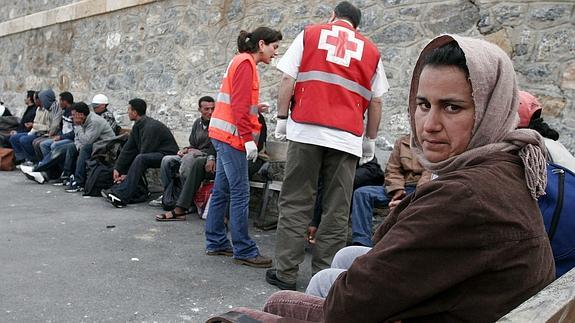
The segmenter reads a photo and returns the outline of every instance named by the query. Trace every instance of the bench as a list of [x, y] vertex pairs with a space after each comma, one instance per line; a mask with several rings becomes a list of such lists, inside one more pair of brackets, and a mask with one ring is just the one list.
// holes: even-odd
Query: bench
[[550, 323], [575, 322], [575, 268], [574, 268], [513, 310], [498, 321], [504, 323], [542, 322]]

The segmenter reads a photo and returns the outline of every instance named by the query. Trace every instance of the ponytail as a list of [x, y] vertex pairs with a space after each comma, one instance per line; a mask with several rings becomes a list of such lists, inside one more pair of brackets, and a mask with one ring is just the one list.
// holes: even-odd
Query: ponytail
[[241, 30], [237, 40], [238, 53], [254, 53], [258, 52], [259, 48], [259, 41], [263, 40], [266, 45], [275, 42], [282, 40], [282, 36], [281, 32], [265, 27], [259, 27], [252, 32], [248, 32], [244, 30]]

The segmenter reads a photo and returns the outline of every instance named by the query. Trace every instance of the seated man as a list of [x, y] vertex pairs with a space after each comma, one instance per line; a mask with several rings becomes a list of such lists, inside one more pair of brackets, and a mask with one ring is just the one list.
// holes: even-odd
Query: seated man
[[56, 100], [49, 108], [49, 115], [48, 113], [49, 121], [49, 126], [48, 133], [38, 137], [32, 141], [32, 145], [35, 152], [36, 157], [35, 161], [40, 162], [44, 157], [44, 155], [40, 145], [45, 141], [51, 141], [51, 139], [56, 137], [57, 135], [61, 133], [62, 127], [62, 121], [63, 109], [60, 105], [60, 100]]
[[18, 133], [26, 133], [30, 131], [33, 125], [34, 117], [35, 119], [36, 108], [37, 108], [34, 102], [35, 91], [29, 90], [27, 92], [25, 100], [26, 108], [22, 116], [16, 129], [9, 132], [9, 135], [2, 138], [0, 138], [0, 145], [5, 146], [10, 146], [9, 138], [14, 135]]
[[35, 103], [37, 107], [32, 127], [29, 132], [16, 133], [10, 137], [10, 143], [14, 150], [16, 164], [24, 163], [26, 160], [26, 166], [32, 166], [33, 162], [36, 158], [34, 150], [32, 146], [32, 141], [38, 137], [47, 134], [50, 128], [50, 117], [48, 108], [51, 107], [55, 100], [54, 92], [50, 89], [39, 92], [35, 99]]
[[65, 192], [82, 192], [83, 190], [86, 178], [86, 162], [90, 157], [92, 153], [92, 146], [95, 142], [111, 138], [115, 136], [114, 132], [107, 121], [95, 113], [91, 113], [89, 107], [83, 102], [72, 105], [72, 110], [76, 112], [74, 114], [75, 132], [74, 143], [67, 148], [64, 172], [74, 174], [70, 176], [69, 185]]
[[73, 122], [71, 107], [74, 102], [73, 95], [69, 92], [62, 92], [59, 96], [59, 104], [62, 110], [61, 127], [60, 125], [61, 131], [57, 134], [41, 142], [39, 146], [43, 156], [43, 158], [35, 169], [35, 171], [39, 171], [38, 167], [44, 165], [59, 156], [64, 154], [66, 150], [65, 146], [73, 143], [74, 139], [74, 120]]
[[[174, 169], [179, 168], [179, 175], [181, 178], [182, 190], [174, 209], [164, 214], [157, 215], [156, 220], [162, 221], [185, 220], [185, 215], [192, 206], [194, 196], [202, 181], [208, 177], [213, 178], [215, 167], [215, 161], [216, 153], [208, 136], [208, 128], [212, 112], [215, 106], [215, 100], [209, 96], [205, 96], [199, 99], [199, 105], [198, 110], [202, 116], [194, 121], [189, 139], [190, 146], [184, 148], [175, 155], [166, 156], [162, 159], [161, 168], [161, 180], [165, 190], [173, 178]], [[162, 196], [158, 200], [154, 200], [152, 205], [161, 204]]]
[[[175, 155], [178, 151], [178, 146], [170, 130], [161, 122], [146, 116], [146, 112], [147, 106], [145, 100], [136, 98], [129, 101], [128, 111], [128, 115], [131, 121], [135, 121], [127, 143], [124, 146], [116, 162], [113, 173], [113, 179], [115, 183], [110, 189], [102, 190], [102, 196], [116, 207], [123, 207], [130, 203], [139, 202], [144, 201], [148, 194], [146, 181], [143, 177], [148, 168], [159, 168], [163, 157], [167, 155]], [[146, 192], [141, 192], [143, 188]]]
[[351, 218], [352, 226], [352, 245], [372, 246], [373, 208], [389, 206], [391, 208], [395, 207], [405, 196], [413, 192], [417, 186], [430, 180], [430, 173], [426, 172], [415, 157], [410, 148], [410, 135], [404, 135], [396, 140], [392, 153], [388, 161], [385, 171], [385, 181], [384, 186], [365, 186], [356, 189], [353, 194]]
[[108, 97], [102, 94], [97, 94], [93, 97], [91, 106], [94, 112], [106, 120], [116, 135], [118, 135], [121, 128], [118, 124], [113, 113], [108, 110], [109, 102]]

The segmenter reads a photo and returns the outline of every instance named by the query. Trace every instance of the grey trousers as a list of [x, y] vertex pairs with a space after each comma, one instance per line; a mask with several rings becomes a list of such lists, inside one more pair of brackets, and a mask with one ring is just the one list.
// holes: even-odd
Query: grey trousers
[[275, 252], [277, 275], [281, 280], [292, 283], [296, 281], [299, 265], [304, 261], [307, 230], [308, 225], [313, 216], [317, 190], [318, 177], [322, 174], [324, 182], [324, 188], [322, 221], [316, 234], [316, 242], [312, 251], [312, 270], [314, 274], [321, 270], [329, 267], [336, 252], [345, 246], [348, 228], [349, 213], [353, 187], [353, 183], [358, 157], [342, 151], [315, 145], [306, 144], [290, 141], [288, 147], [285, 175], [279, 198], [279, 214]]
[[351, 247], [346, 247], [337, 252], [333, 259], [331, 268], [322, 270], [313, 276], [309, 283], [305, 293], [311, 295], [326, 298], [334, 282], [339, 276], [343, 272], [350, 268], [353, 262], [356, 258], [365, 254], [371, 250], [371, 247], [357, 246], [349, 246]]

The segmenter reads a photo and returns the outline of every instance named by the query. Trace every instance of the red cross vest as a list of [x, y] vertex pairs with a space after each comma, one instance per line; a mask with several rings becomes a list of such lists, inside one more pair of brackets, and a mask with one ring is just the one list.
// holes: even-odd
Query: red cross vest
[[251, 104], [249, 117], [251, 125], [251, 131], [255, 142], [258, 142], [261, 125], [258, 120], [259, 84], [259, 78], [255, 62], [251, 54], [247, 53], [243, 53], [235, 56], [230, 63], [224, 76], [220, 90], [218, 94], [214, 111], [211, 117], [209, 128], [209, 137], [226, 143], [238, 150], [245, 151], [244, 145], [246, 141], [240, 136], [237, 127], [237, 123], [232, 111], [231, 99], [230, 99], [233, 86], [232, 81], [239, 65], [243, 62], [247, 60], [251, 63], [253, 72], [252, 79]]
[[304, 30], [303, 45], [303, 53], [294, 91], [294, 102], [291, 115], [292, 119], [299, 123], [313, 124], [346, 131], [356, 136], [363, 136], [363, 116], [372, 97], [371, 82], [375, 74], [380, 57], [377, 47], [370, 41], [354, 30], [350, 25], [343, 21], [337, 21], [333, 23], [309, 26]]

